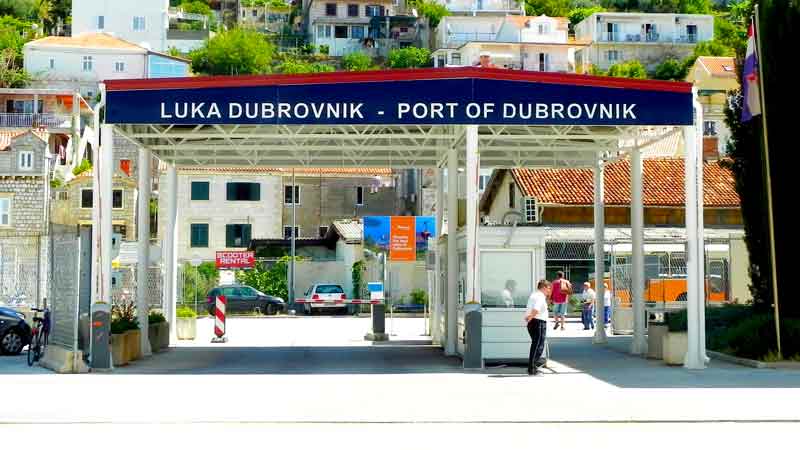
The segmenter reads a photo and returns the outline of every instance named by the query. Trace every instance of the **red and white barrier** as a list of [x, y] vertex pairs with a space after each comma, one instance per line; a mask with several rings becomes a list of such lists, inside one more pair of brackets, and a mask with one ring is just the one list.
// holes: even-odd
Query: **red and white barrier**
[[216, 337], [212, 339], [212, 342], [227, 342], [227, 337], [225, 336], [226, 328], [226, 310], [227, 302], [225, 296], [217, 296], [215, 300], [215, 315], [214, 332]]
[[309, 304], [381, 304], [384, 302], [381, 300], [355, 299], [339, 299], [331, 300], [313, 299], [299, 298], [295, 300], [295, 303], [302, 304], [308, 303]]

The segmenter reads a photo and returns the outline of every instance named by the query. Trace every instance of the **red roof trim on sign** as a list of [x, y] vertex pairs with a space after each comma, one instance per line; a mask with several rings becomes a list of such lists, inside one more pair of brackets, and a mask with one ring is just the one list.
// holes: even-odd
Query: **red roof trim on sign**
[[337, 72], [308, 74], [193, 77], [177, 78], [116, 80], [104, 81], [108, 92], [138, 90], [183, 89], [245, 87], [318, 84], [426, 80], [453, 79], [482, 79], [531, 82], [630, 89], [684, 93], [690, 93], [692, 88], [691, 83], [655, 80], [646, 80], [571, 74], [467, 67], [463, 68], [438, 68], [370, 71], [360, 72]]

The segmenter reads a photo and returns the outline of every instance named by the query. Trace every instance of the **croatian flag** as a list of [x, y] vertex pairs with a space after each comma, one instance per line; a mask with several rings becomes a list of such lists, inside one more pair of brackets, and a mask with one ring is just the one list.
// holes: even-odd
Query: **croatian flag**
[[748, 39], [743, 71], [743, 83], [742, 81], [743, 95], [742, 122], [750, 121], [754, 116], [761, 114], [758, 73], [758, 56], [756, 50], [756, 44], [752, 22], [748, 30]]

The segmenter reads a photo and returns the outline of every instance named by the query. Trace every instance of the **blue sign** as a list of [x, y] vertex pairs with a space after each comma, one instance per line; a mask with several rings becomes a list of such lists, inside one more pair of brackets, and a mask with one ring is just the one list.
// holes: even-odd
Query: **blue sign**
[[209, 79], [181, 79], [183, 84], [161, 80], [132, 80], [108, 81], [106, 122], [118, 124], [331, 124], [428, 124], [613, 125], [688, 125], [692, 123], [692, 97], [690, 85], [685, 83], [619, 79], [490, 69], [462, 69], [446, 72], [444, 68], [408, 72], [404, 77], [388, 72], [374, 72], [358, 76], [339, 73], [321, 74], [314, 77], [229, 77]]

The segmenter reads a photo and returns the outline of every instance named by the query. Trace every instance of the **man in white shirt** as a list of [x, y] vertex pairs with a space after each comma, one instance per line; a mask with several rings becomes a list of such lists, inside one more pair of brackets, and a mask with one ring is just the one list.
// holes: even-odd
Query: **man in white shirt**
[[588, 282], [584, 282], [582, 295], [583, 299], [582, 310], [582, 322], [585, 330], [589, 330], [594, 328], [594, 324], [592, 316], [593, 315], [592, 311], [595, 303], [596, 297], [595, 291], [591, 288], [591, 284]]
[[510, 279], [506, 281], [505, 288], [502, 293], [502, 299], [506, 308], [514, 308], [514, 303], [513, 299], [514, 291], [516, 287], [516, 282]]
[[537, 285], [537, 289], [531, 295], [528, 300], [526, 309], [525, 320], [527, 324], [527, 329], [532, 341], [530, 349], [528, 365], [528, 375], [540, 375], [539, 367], [545, 343], [547, 322], [548, 317], [547, 300], [551, 295], [552, 287], [550, 282], [546, 280], [540, 280]]

